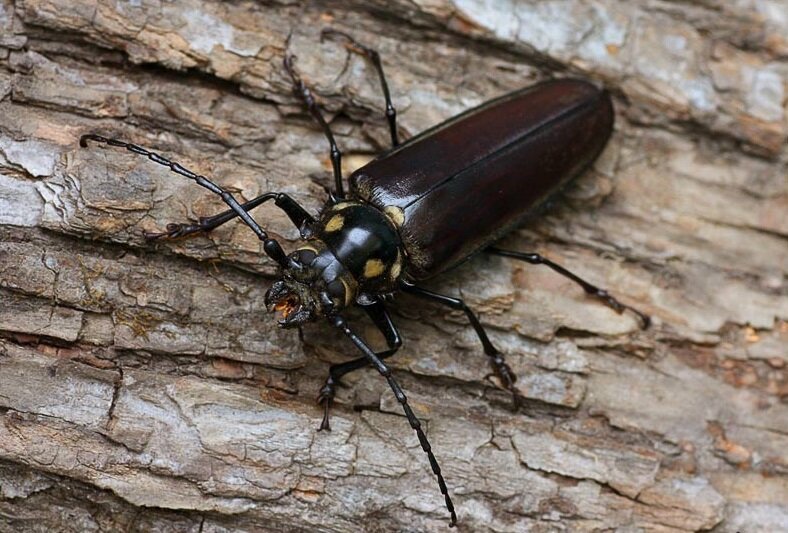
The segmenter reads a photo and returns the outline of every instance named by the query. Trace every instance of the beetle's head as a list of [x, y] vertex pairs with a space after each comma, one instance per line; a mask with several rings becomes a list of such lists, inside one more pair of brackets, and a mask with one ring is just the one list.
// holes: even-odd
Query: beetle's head
[[347, 303], [348, 282], [342, 278], [347, 276], [344, 269], [331, 253], [324, 249], [320, 252], [311, 247], [297, 250], [288, 256], [289, 264], [281, 270], [281, 279], [274, 282], [265, 295], [265, 303], [268, 310], [279, 314], [279, 326], [286, 328], [292, 328], [334, 314], [342, 309]]

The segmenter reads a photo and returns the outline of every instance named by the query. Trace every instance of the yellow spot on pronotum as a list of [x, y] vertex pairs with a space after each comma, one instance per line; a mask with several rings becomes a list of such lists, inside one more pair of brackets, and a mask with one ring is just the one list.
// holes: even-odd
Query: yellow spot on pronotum
[[325, 227], [325, 232], [332, 232], [340, 230], [343, 226], [344, 222], [344, 217], [341, 215], [334, 215], [328, 222]]
[[369, 278], [373, 278], [381, 275], [384, 271], [385, 267], [382, 261], [378, 259], [371, 259], [366, 262], [364, 269], [364, 277]]
[[350, 201], [343, 201], [333, 206], [331, 210], [335, 212], [337, 212], [353, 207], [360, 205], [359, 203]]
[[384, 213], [389, 217], [396, 227], [401, 227], [405, 220], [405, 216], [404, 212], [400, 207], [396, 206], [388, 206], [384, 208]]
[[395, 263], [391, 268], [390, 272], [390, 276], [393, 281], [397, 280], [401, 272], [401, 262], [398, 257], [398, 259]]

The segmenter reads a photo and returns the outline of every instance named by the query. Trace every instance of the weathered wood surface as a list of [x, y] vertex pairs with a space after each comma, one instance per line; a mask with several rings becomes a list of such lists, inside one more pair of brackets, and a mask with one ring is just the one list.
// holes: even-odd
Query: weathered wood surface
[[[370, 370], [351, 375], [341, 392], [330, 433], [315, 433], [321, 413], [314, 400], [329, 364], [355, 355], [351, 346], [323, 327], [308, 328], [302, 345], [295, 333], [278, 331], [261, 302], [274, 270], [249, 230], [231, 223], [208, 237], [150, 245], [141, 233], [216, 212], [223, 206], [201, 188], [137, 156], [103, 147], [77, 148], [80, 133], [111, 133], [162, 152], [250, 198], [264, 190], [286, 191], [315, 211], [330, 180], [326, 143], [292, 94], [280, 63], [288, 42], [304, 78], [316, 88], [350, 164], [385, 147], [387, 138], [377, 80], [369, 66], [335, 42], [319, 43], [322, 26], [342, 28], [381, 50], [404, 134], [411, 135], [479, 102], [547, 77], [577, 75], [604, 81], [614, 92], [618, 130], [601, 160], [545, 217], [505, 240], [511, 248], [540, 251], [655, 316], [654, 328], [639, 332], [633, 317], [617, 315], [546, 269], [479, 257], [431, 286], [468, 299], [516, 370], [525, 406], [512, 413], [508, 397], [484, 377], [490, 370], [471, 329], [458, 314], [398, 296], [395, 315], [407, 344], [391, 362], [428, 430], [458, 507], [461, 530], [788, 531], [788, 432], [787, 179], [788, 8], [783, 0], [741, 0], [736, 2], [443, 0], [348, 1], [304, 6], [296, 2], [0, 0], [0, 530], [296, 531], [445, 530], [446, 512], [421, 450], [384, 383]], [[297, 234], [278, 211], [264, 207], [255, 216], [290, 245]]]

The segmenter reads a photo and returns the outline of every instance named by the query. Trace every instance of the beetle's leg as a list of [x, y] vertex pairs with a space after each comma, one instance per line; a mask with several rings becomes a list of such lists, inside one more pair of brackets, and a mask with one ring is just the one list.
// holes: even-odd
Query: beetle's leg
[[187, 169], [178, 163], [171, 161], [156, 153], [134, 144], [93, 134], [87, 134], [80, 137], [80, 147], [86, 147], [89, 140], [123, 148], [133, 153], [144, 156], [156, 163], [167, 167], [173, 172], [191, 180], [221, 197], [224, 202], [246, 223], [263, 243], [263, 248], [267, 255], [277, 262], [280, 266], [285, 267], [290, 264], [285, 252], [277, 241], [269, 237], [267, 233], [243, 208], [233, 195], [210, 180]]
[[651, 321], [650, 316], [628, 305], [622, 303], [603, 289], [597, 287], [584, 280], [560, 265], [553, 262], [537, 253], [527, 253], [503, 250], [495, 247], [488, 247], [486, 251], [492, 254], [517, 259], [533, 264], [543, 264], [559, 274], [573, 281], [582, 287], [586, 293], [598, 298], [618, 313], [622, 313], [626, 310], [628, 310], [637, 316], [641, 322], [642, 329], [648, 328]]
[[292, 80], [294, 93], [303, 101], [307, 109], [314, 119], [320, 126], [330, 145], [330, 153], [335, 183], [335, 189], [334, 194], [337, 199], [344, 199], [344, 192], [341, 168], [341, 153], [335, 141], [334, 137], [328, 124], [325, 120], [310, 90], [303, 81], [293, 67], [295, 57], [291, 55], [286, 55], [284, 59], [284, 66]]
[[[210, 217], [200, 217], [196, 224], [182, 223], [173, 223], [167, 224], [165, 232], [155, 233], [146, 232], [145, 237], [150, 240], [159, 239], [177, 238], [198, 233], [206, 233], [239, 216], [234, 210], [230, 209]], [[314, 222], [314, 218], [290, 196], [284, 193], [277, 193], [269, 192], [261, 195], [241, 205], [244, 211], [249, 211], [269, 200], [273, 199], [276, 205], [281, 208], [299, 230], [303, 229]]]
[[455, 526], [457, 518], [455, 510], [439, 465], [432, 451], [431, 446], [421, 426], [420, 422], [408, 404], [407, 398], [398, 382], [393, 377], [390, 369], [360, 337], [348, 327], [344, 319], [339, 314], [329, 318], [330, 322], [347, 336], [364, 355], [370, 364], [376, 368], [381, 375], [385, 378], [402, 408], [410, 425], [416, 433], [422, 448], [426, 454], [445, 500], [445, 504], [451, 515], [450, 527]]
[[[329, 420], [330, 416], [330, 407], [335, 395], [335, 391], [341, 377], [353, 371], [369, 365], [369, 360], [364, 356], [344, 363], [332, 365], [329, 369], [329, 375], [319, 393], [318, 402], [324, 405], [324, 417], [320, 426], [319, 430], [330, 430]], [[383, 301], [379, 300], [374, 303], [363, 307], [373, 322], [384, 335], [388, 346], [387, 350], [375, 353], [381, 360], [391, 356], [401, 347], [402, 342], [398, 330], [392, 321]]]
[[400, 284], [404, 292], [445, 305], [453, 309], [463, 311], [474, 329], [480, 341], [494, 371], [505, 388], [512, 392], [515, 404], [516, 400], [514, 385], [516, 378], [510, 367], [506, 363], [503, 354], [495, 348], [475, 314], [461, 299], [445, 296], [404, 282]]
[[378, 74], [385, 101], [385, 114], [388, 121], [392, 143], [396, 148], [399, 144], [396, 122], [396, 110], [392, 103], [389, 89], [383, 69], [379, 53], [375, 50], [368, 47], [358, 42], [349, 35], [343, 32], [328, 28], [321, 31], [321, 39], [325, 37], [338, 37], [343, 39], [348, 50], [366, 57], [371, 61]]

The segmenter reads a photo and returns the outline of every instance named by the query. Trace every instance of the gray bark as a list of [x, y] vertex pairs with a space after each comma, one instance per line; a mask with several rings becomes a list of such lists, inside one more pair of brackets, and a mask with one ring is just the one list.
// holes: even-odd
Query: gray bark
[[[446, 0], [347, 1], [304, 5], [294, 2], [0, 0], [0, 529], [36, 531], [141, 530], [177, 531], [380, 530], [444, 531], [447, 515], [425, 458], [386, 384], [371, 369], [350, 374], [334, 408], [333, 431], [316, 433], [322, 411], [313, 402], [330, 364], [355, 356], [352, 346], [323, 325], [307, 328], [303, 344], [293, 332], [279, 330], [261, 302], [275, 270], [249, 229], [233, 222], [205, 237], [149, 244], [142, 233], [223, 210], [222, 202], [194, 184], [138, 156], [106, 147], [77, 148], [78, 135], [89, 132], [112, 134], [166, 154], [249, 198], [268, 190], [285, 191], [316, 212], [331, 181], [327, 143], [293, 96], [280, 62], [288, 46], [325, 109], [346, 156], [346, 172], [388, 145], [379, 86], [370, 66], [335, 42], [320, 42], [321, 27], [342, 28], [381, 52], [404, 133], [410, 136], [473, 105], [547, 77], [572, 75], [602, 80], [615, 94], [617, 132], [599, 162], [540, 219], [504, 239], [505, 247], [542, 253], [654, 316], [654, 326], [646, 332], [546, 269], [480, 256], [429, 286], [464, 298], [475, 309], [514, 369], [524, 406], [512, 412], [508, 395], [494, 385], [480, 345], [462, 315], [399, 295], [393, 308], [406, 345], [390, 363], [426, 427], [458, 508], [461, 530], [788, 531], [788, 301], [786, 297], [788, 21], [784, 0], [726, 2]], [[279, 211], [264, 206], [254, 215], [290, 249], [298, 234]], [[357, 315], [360, 330], [378, 346], [383, 339]]]

